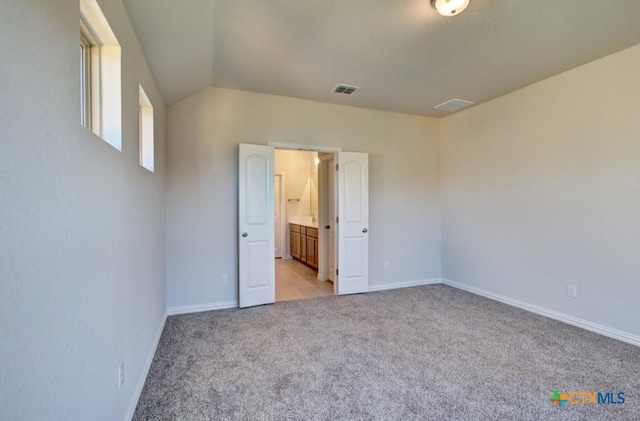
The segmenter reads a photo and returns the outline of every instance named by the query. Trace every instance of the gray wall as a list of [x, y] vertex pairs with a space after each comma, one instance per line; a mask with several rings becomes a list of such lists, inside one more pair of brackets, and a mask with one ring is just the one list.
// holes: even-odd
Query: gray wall
[[[443, 212], [443, 274], [445, 278], [486, 291], [549, 309], [636, 335], [640, 335], [640, 313], [637, 308], [640, 295], [640, 113], [640, 45], [553, 77], [511, 94], [444, 119], [442, 123]], [[568, 283], [578, 285], [578, 298], [567, 297]]]
[[[120, 0], [99, 1], [122, 47], [123, 149], [121, 153], [79, 125], [79, 0], [1, 1], [0, 9], [0, 231], [0, 420], [120, 420], [130, 408], [165, 314], [164, 260], [164, 108]], [[153, 175], [138, 165], [138, 83], [142, 83], [155, 107], [156, 171]], [[125, 363], [125, 388], [118, 391], [118, 365]]]
[[[169, 108], [167, 116], [167, 295], [169, 309], [184, 306], [232, 301], [237, 299], [237, 156], [239, 143], [266, 144], [270, 141], [314, 145], [342, 146], [345, 151], [369, 152], [370, 159], [370, 285], [440, 278], [439, 135], [439, 121], [434, 119], [327, 104], [262, 94], [211, 88]], [[220, 274], [229, 274], [229, 286], [220, 286]], [[390, 260], [391, 271], [383, 271], [383, 260]]]

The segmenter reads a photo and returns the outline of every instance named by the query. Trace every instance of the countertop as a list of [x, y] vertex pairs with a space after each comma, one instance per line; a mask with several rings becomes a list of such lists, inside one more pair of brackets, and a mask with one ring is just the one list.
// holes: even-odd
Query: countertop
[[318, 223], [316, 222], [303, 222], [293, 221], [289, 221], [288, 223], [302, 226], [312, 228], [318, 228]]

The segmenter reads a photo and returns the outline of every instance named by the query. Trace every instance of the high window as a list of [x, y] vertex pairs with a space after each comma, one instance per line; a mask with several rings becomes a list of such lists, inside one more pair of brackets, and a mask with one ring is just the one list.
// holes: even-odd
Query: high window
[[150, 171], [154, 173], [154, 124], [153, 107], [141, 84], [139, 86], [139, 133], [140, 155], [140, 165]]
[[121, 47], [109, 25], [96, 0], [80, 0], [80, 99], [81, 111], [80, 118], [81, 124], [88, 128], [115, 148], [121, 151], [122, 145], [121, 62]]

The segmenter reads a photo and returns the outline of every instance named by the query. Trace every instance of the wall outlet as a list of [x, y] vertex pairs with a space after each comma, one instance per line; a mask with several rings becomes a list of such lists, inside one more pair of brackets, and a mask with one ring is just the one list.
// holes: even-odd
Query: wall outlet
[[124, 384], [124, 362], [119, 366], [118, 371], [118, 387], [120, 391], [123, 388]]
[[577, 296], [577, 286], [573, 284], [568, 284], [567, 287], [567, 294], [569, 297], [576, 298]]
[[228, 276], [226, 274], [222, 274], [220, 278], [220, 284], [223, 285], [227, 285], [228, 283]]
[[390, 262], [388, 261], [384, 261], [384, 262], [383, 266], [385, 271], [391, 270], [390, 269]]

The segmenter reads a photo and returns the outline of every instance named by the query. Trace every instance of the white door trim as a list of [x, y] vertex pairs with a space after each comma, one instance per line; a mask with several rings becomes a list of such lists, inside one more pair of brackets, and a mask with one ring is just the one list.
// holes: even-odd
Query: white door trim
[[[286, 183], [285, 174], [281, 173], [274, 173], [274, 181], [276, 176], [280, 176], [280, 218], [279, 222], [280, 228], [279, 233], [276, 234], [281, 237], [282, 255], [282, 259], [291, 259], [286, 233], [287, 229], [285, 221], [286, 221]], [[274, 183], [274, 190], [276, 187]]]
[[313, 145], [299, 144], [276, 142], [271, 142], [271, 141], [266, 144], [273, 147], [277, 149], [294, 150], [306, 151], [315, 152], [322, 152], [335, 153], [342, 152], [342, 147], [333, 146]]
[[326, 196], [327, 192], [326, 179], [326, 161], [321, 160], [320, 158], [317, 170], [318, 172], [318, 225], [318, 268], [317, 279], [321, 281], [327, 281], [327, 270], [326, 266], [327, 254], [327, 236], [324, 228], [327, 223], [327, 203]]

